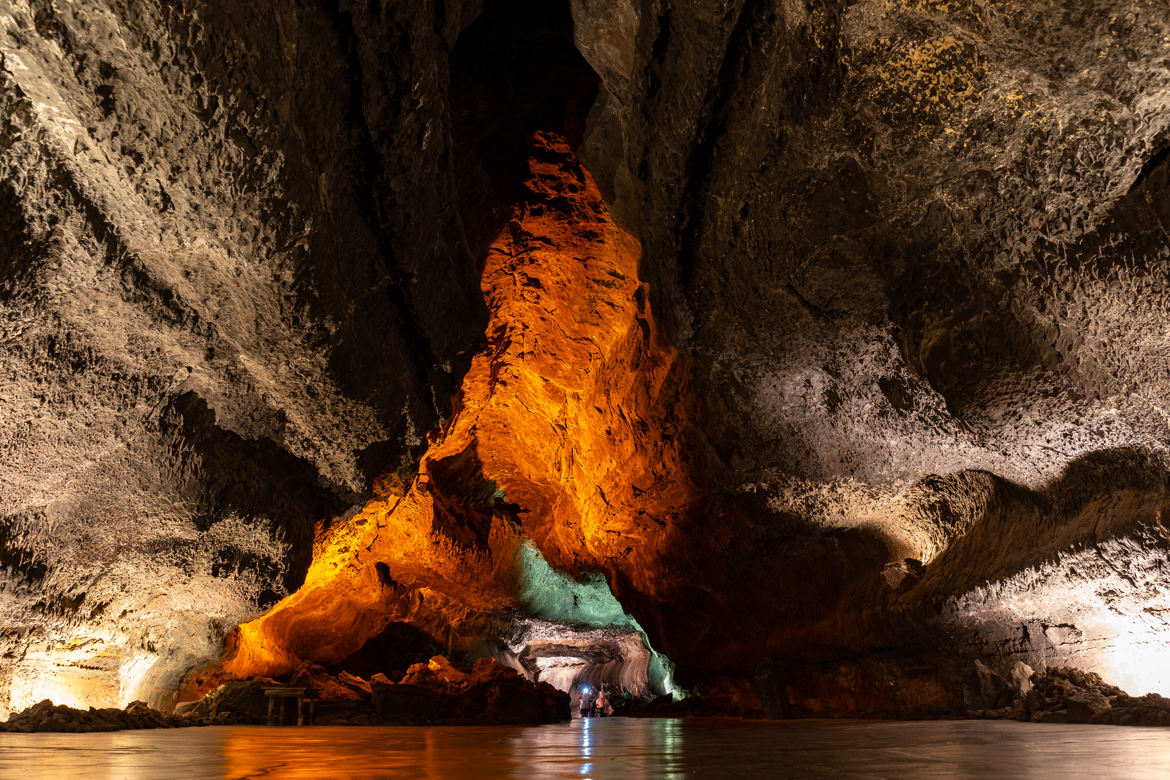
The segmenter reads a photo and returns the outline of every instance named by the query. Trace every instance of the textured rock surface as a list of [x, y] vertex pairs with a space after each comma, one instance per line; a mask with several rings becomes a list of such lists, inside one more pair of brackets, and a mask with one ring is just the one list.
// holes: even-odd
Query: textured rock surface
[[308, 564], [314, 524], [345, 508], [368, 489], [370, 475], [413, 455], [422, 435], [447, 409], [462, 352], [482, 333], [482, 304], [455, 208], [445, 99], [446, 41], [460, 12], [455, 4], [449, 30], [417, 4], [347, 10], [280, 5], [14, 2], [0, 6], [0, 98], [4, 125], [0, 135], [0, 340], [0, 452], [1, 653], [0, 706], [25, 706], [47, 689], [59, 700], [106, 704], [133, 695], [163, 701], [187, 666], [218, 654], [223, 631], [299, 583]]
[[[229, 670], [243, 676], [344, 661], [395, 623], [410, 623], [437, 644], [469, 645], [491, 631], [493, 614], [516, 605], [515, 559], [526, 536], [555, 567], [604, 573], [622, 604], [698, 688], [744, 712], [923, 713], [986, 709], [1018, 664], [1090, 667], [1135, 694], [1154, 686], [1166, 645], [1168, 373], [1170, 222], [1170, 22], [1156, 0], [917, 0], [680, 2], [615, 0], [272, 4], [24, 1], [0, 4], [0, 565], [0, 713], [42, 700], [168, 704], [186, 671], [216, 659], [225, 633], [303, 584], [293, 598], [229, 642]], [[525, 134], [537, 128], [575, 139], [609, 209], [561, 152], [525, 163]], [[573, 273], [608, 263], [619, 275]]]
[[[824, 655], [919, 641], [924, 617], [942, 609], [936, 643], [958, 630], [965, 653], [1038, 663], [1072, 659], [1117, 679], [1123, 666], [1163, 652], [1167, 538], [1160, 519], [1165, 501], [1167, 251], [1167, 21], [1153, 2], [873, 2], [805, 4], [748, 0], [729, 4], [601, 3], [637, 20], [632, 39], [617, 25], [581, 25], [582, 51], [604, 81], [582, 152], [623, 222], [637, 226], [655, 309], [676, 346], [689, 355], [707, 418], [700, 423], [715, 452], [722, 507], [749, 500], [756, 523], [839, 529], [879, 541], [891, 562], [907, 557], [927, 562], [925, 578], [896, 597], [904, 622], [871, 619], [886, 608], [865, 592], [767, 622], [780, 628], [739, 657]], [[754, 540], [736, 553], [759, 567], [791, 566], [792, 535], [767, 546]], [[713, 654], [659, 623], [649, 632], [685, 666]], [[826, 543], [808, 538], [804, 548], [814, 556]], [[737, 614], [739, 593], [720, 605]], [[840, 620], [842, 609], [866, 614]]]
[[110, 708], [90, 708], [85, 711], [63, 705], [56, 705], [46, 699], [14, 715], [0, 725], [0, 731], [20, 733], [53, 731], [58, 732], [85, 732], [159, 728], [171, 728], [188, 724], [178, 717], [165, 715], [139, 701], [133, 702], [124, 709]]

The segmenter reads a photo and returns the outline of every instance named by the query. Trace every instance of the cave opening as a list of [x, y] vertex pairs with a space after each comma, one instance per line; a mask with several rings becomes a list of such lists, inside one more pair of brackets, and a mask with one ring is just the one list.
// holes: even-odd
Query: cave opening
[[496, 233], [508, 218], [514, 203], [524, 196], [522, 184], [527, 176], [532, 134], [539, 131], [556, 133], [576, 149], [583, 138], [587, 114], [598, 92], [599, 77], [580, 54], [573, 40], [573, 21], [568, 0], [489, 0], [480, 15], [461, 33], [449, 56], [451, 121], [454, 174], [458, 185], [459, 207], [468, 244], [474, 256], [482, 258]]
[[545, 682], [570, 695], [575, 712], [583, 693], [604, 689], [614, 694], [629, 693], [632, 697], [649, 698], [668, 696], [679, 700], [687, 694], [673, 679], [674, 665], [667, 657], [653, 648], [647, 634], [613, 594], [603, 573], [589, 573], [576, 578], [551, 566], [530, 540], [521, 547], [520, 609], [501, 616], [500, 638], [491, 647], [493, 657], [518, 671], [534, 682]]

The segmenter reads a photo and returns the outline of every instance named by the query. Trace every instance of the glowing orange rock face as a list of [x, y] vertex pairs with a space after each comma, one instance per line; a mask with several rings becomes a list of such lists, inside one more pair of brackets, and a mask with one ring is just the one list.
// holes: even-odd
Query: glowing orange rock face
[[[666, 411], [675, 406], [681, 384], [677, 379], [677, 353], [666, 344], [654, 326], [637, 273], [638, 242], [612, 223], [591, 177], [576, 163], [567, 147], [545, 137], [538, 140], [531, 162], [530, 197], [488, 252], [481, 285], [491, 314], [487, 346], [466, 375], [462, 393], [466, 422], [476, 428], [485, 474], [502, 486], [508, 499], [527, 511], [522, 525], [551, 563], [567, 568], [608, 568], [635, 550], [656, 549], [664, 540], [667, 516], [689, 501], [692, 493], [678, 450], [678, 427]], [[633, 517], [651, 510], [659, 522], [632, 522]]]
[[540, 132], [534, 137], [525, 197], [486, 254], [481, 285], [490, 314], [485, 343], [468, 370], [450, 422], [437, 433], [410, 487], [384, 490], [351, 519], [336, 523], [318, 543], [304, 585], [261, 617], [238, 628], [223, 668], [228, 676], [281, 675], [305, 659], [327, 664], [341, 661], [392, 621], [411, 622], [440, 639], [451, 634], [473, 638], [485, 617], [516, 602], [520, 535], [529, 535], [554, 567], [619, 571], [636, 591], [652, 592], [658, 553], [667, 549], [674, 516], [682, 512], [694, 495], [682, 457], [680, 424], [672, 413], [686, 396], [677, 357], [655, 329], [637, 273], [639, 243], [611, 222], [596, 185], [561, 138]]

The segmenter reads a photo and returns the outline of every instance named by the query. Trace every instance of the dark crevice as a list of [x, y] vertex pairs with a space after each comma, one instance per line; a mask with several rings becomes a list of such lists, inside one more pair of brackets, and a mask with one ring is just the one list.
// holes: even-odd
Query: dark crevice
[[[8, 587], [16, 586], [39, 587], [48, 574], [49, 570], [47, 564], [23, 541], [24, 533], [14, 533], [14, 529], [36, 527], [46, 522], [44, 512], [38, 509], [24, 511], [0, 517], [0, 585], [4, 584], [4, 570], [10, 570]], [[0, 587], [0, 594], [4, 591], [5, 587]]]
[[1131, 193], [1139, 189], [1147, 183], [1153, 173], [1170, 161], [1170, 138], [1160, 140], [1154, 146], [1154, 150], [1149, 159], [1145, 162], [1130, 188], [1129, 192]]
[[0, 182], [0, 234], [5, 238], [0, 243], [0, 300], [11, 299], [27, 294], [39, 258], [45, 257], [44, 248], [35, 246], [27, 228], [21, 207], [21, 198], [10, 182]]
[[573, 24], [568, 2], [561, 0], [488, 0], [480, 17], [462, 32], [450, 55], [452, 128], [455, 175], [459, 185], [459, 208], [471, 252], [479, 259], [510, 216], [511, 206], [523, 196], [522, 182], [527, 178], [531, 135], [537, 131], [550, 131], [562, 136], [574, 147], [581, 142], [589, 109], [597, 95], [599, 80], [573, 43]]
[[[793, 121], [827, 103], [842, 82], [837, 44], [830, 43], [823, 49], [814, 40], [813, 33], [806, 27], [790, 30], [782, 12], [772, 0], [745, 0], [732, 26], [717, 77], [708, 87], [699, 123], [700, 130], [687, 161], [677, 229], [680, 279], [685, 289], [693, 284], [704, 235], [710, 223], [707, 210], [723, 150], [721, 143], [728, 135], [728, 123], [744, 103], [753, 100], [753, 92], [768, 76], [768, 62], [776, 57], [770, 52], [778, 48], [804, 52], [804, 56], [787, 55], [783, 58], [790, 70], [781, 99], [785, 119]], [[839, 37], [834, 32], [840, 25], [841, 3], [833, 3], [826, 8], [825, 25], [830, 29], [819, 33], [817, 40], [834, 41]], [[781, 147], [785, 140], [782, 134], [776, 141]]]
[[698, 258], [699, 247], [705, 227], [704, 222], [707, 200], [718, 152], [717, 145], [735, 101], [737, 81], [744, 75], [753, 50], [745, 47], [754, 43], [758, 13], [762, 12], [768, 0], [745, 0], [738, 13], [723, 53], [723, 58], [716, 80], [708, 86], [697, 140], [688, 158], [684, 178], [685, 184], [681, 200], [680, 224], [678, 229], [679, 271], [684, 288], [690, 286]]
[[[334, 23], [334, 31], [347, 62], [350, 77], [348, 119], [357, 130], [357, 150], [360, 160], [355, 170], [361, 182], [355, 204], [358, 213], [373, 235], [382, 258], [392, 269], [393, 281], [385, 287], [387, 295], [404, 322], [400, 334], [405, 340], [413, 359], [415, 376], [419, 387], [431, 387], [431, 371], [438, 362], [434, 347], [426, 337], [422, 319], [407, 293], [415, 279], [398, 261], [392, 238], [384, 228], [379, 214], [377, 193], [385, 189], [381, 180], [384, 162], [371, 133], [365, 114], [364, 73], [352, 16], [349, 12], [341, 10], [337, 2], [329, 4], [330, 15]], [[436, 417], [442, 417], [444, 412], [432, 394], [432, 411]]]

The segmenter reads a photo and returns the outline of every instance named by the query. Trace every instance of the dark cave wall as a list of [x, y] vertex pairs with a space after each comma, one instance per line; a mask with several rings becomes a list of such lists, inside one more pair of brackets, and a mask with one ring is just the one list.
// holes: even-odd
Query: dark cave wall
[[[939, 466], [987, 468], [1032, 486], [1054, 477], [1071, 456], [1112, 444], [1137, 441], [1160, 448], [1161, 423], [1148, 407], [1164, 377], [1147, 341], [1168, 301], [1159, 273], [1166, 242], [1143, 169], [1165, 145], [1167, 68], [1166, 20], [1152, 3], [789, 3], [760, 1], [728, 4], [610, 3], [637, 19], [636, 35], [601, 32], [608, 47], [627, 47], [630, 77], [613, 81], [584, 152], [593, 169], [610, 170], [616, 212], [637, 225], [645, 246], [643, 274], [650, 282], [658, 313], [678, 344], [697, 356], [713, 397], [730, 408], [712, 429], [732, 469], [756, 482], [771, 470], [818, 482], [855, 478], [878, 485], [919, 478]], [[1143, 335], [1135, 342], [1116, 329], [1121, 318]], [[1087, 416], [1104, 430], [1099, 437], [1078, 429]]]

